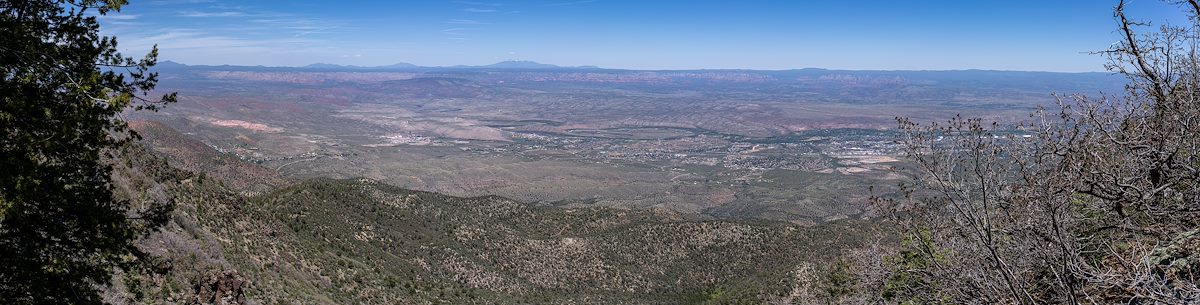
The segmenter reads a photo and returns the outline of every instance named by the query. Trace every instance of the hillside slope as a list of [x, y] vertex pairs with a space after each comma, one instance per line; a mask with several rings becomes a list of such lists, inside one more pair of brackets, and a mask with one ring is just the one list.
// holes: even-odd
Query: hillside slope
[[267, 168], [243, 161], [235, 156], [219, 152], [208, 145], [173, 129], [164, 124], [154, 121], [132, 121], [129, 126], [142, 136], [142, 144], [150, 148], [172, 166], [182, 170], [214, 177], [233, 190], [249, 195], [253, 195], [272, 190], [288, 183], [276, 172]]
[[[109, 294], [117, 303], [212, 303], [221, 299], [265, 304], [432, 303], [473, 304], [524, 303], [595, 304], [622, 303], [671, 304], [782, 300], [815, 293], [796, 289], [820, 287], [813, 272], [849, 249], [860, 247], [878, 226], [861, 221], [841, 221], [809, 228], [781, 222], [697, 220], [687, 216], [652, 210], [623, 210], [603, 208], [562, 208], [532, 205], [494, 196], [465, 198], [407, 190], [364, 179], [312, 179], [250, 197], [229, 187], [245, 164], [216, 162], [199, 173], [178, 169], [174, 164], [188, 164], [196, 160], [165, 161], [157, 155], [173, 151], [160, 143], [188, 143], [186, 138], [172, 140], [151, 139], [152, 148], [136, 147], [125, 153], [126, 163], [118, 168], [120, 192], [138, 201], [174, 200], [177, 205], [173, 221], [161, 232], [143, 240], [143, 247], [158, 255], [169, 272], [162, 275], [122, 275], [122, 287]], [[211, 157], [215, 152], [193, 152], [185, 155]]]

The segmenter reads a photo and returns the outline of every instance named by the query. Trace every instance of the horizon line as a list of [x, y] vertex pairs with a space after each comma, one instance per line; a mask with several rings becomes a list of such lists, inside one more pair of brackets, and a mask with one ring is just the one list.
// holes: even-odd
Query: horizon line
[[[320, 69], [320, 67], [310, 67], [318, 65], [325, 65], [346, 68], [373, 69], [385, 69], [395, 66], [409, 65], [413, 68], [446, 69], [483, 68], [510, 69], [515, 70], [586, 69], [624, 71], [775, 71], [779, 72], [786, 71], [809, 70], [895, 72], [941, 72], [964, 71], [1009, 72], [1053, 73], [1072, 74], [1104, 73], [1109, 74], [1118, 74], [1117, 72], [1107, 71], [1061, 71], [1039, 70], [1012, 70], [981, 68], [924, 69], [854, 69], [813, 67], [768, 69], [742, 68], [677, 68], [673, 69], [651, 68], [612, 68], [593, 65], [565, 66], [545, 63], [529, 60], [504, 60], [490, 64], [476, 65], [459, 64], [452, 65], [429, 66], [404, 62], [381, 65], [367, 66], [319, 62], [298, 66], [283, 66], [224, 64], [189, 64], [167, 59], [158, 63], [172, 63], [192, 67], [250, 67], [273, 68], [309, 68]], [[518, 68], [488, 67], [505, 63], [524, 63], [545, 66], [540, 68]]]

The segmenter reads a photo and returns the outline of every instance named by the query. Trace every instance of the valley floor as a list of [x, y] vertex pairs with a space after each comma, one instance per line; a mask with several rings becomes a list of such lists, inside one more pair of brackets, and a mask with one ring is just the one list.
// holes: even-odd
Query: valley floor
[[216, 151], [186, 137], [154, 137], [172, 132], [161, 125], [140, 122], [133, 127], [148, 136], [144, 146], [129, 147], [115, 179], [122, 194], [136, 201], [173, 199], [177, 206], [169, 227], [143, 241], [142, 247], [157, 255], [168, 272], [160, 274], [126, 274], [117, 277], [120, 284], [107, 295], [116, 303], [164, 303], [228, 301], [263, 304], [441, 304], [539, 303], [580, 304], [642, 303], [647, 304], [774, 302], [820, 299], [834, 262], [869, 243], [876, 243], [880, 225], [868, 221], [846, 220], [811, 226], [764, 220], [716, 220], [660, 209], [622, 209], [603, 207], [557, 207], [525, 203], [497, 196], [459, 197], [403, 189], [368, 179], [283, 179], [277, 172]]

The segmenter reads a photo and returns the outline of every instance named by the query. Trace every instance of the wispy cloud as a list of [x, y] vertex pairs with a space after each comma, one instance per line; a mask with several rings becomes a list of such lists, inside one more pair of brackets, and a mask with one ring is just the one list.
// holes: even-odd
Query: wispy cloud
[[334, 32], [329, 30], [333, 30], [336, 27], [297, 27], [291, 29], [296, 30], [300, 30], [294, 34], [293, 37], [299, 37], [307, 35], [316, 34], [328, 34]]
[[[325, 15], [306, 15], [295, 12], [281, 12], [269, 7], [262, 7], [244, 2], [233, 2], [201, 0], [162, 0], [154, 3], [164, 5], [159, 8], [148, 8], [130, 15], [118, 14], [104, 20], [103, 34], [121, 37], [121, 50], [133, 54], [144, 52], [156, 43], [165, 58], [187, 62], [216, 63], [298, 64], [295, 55], [337, 57], [348, 54], [355, 60], [371, 56], [358, 48], [343, 48], [345, 39], [335, 34], [354, 28], [354, 19], [345, 20]], [[171, 19], [169, 23], [162, 23], [157, 26], [146, 26], [167, 18]], [[387, 53], [383, 51], [371, 51], [377, 53]]]
[[471, 25], [481, 25], [488, 24], [476, 20], [464, 19], [450, 19], [444, 22], [450, 24]]
[[292, 37], [297, 37], [315, 34], [327, 34], [337, 32], [335, 31], [344, 27], [337, 24], [315, 19], [297, 18], [262, 18], [248, 20], [248, 23], [255, 25], [248, 28], [253, 29], [257, 28], [267, 31], [290, 33]]
[[213, 35], [206, 31], [186, 28], [182, 29], [164, 29], [144, 36], [121, 41], [127, 46], [136, 49], [147, 49], [151, 46], [156, 44], [165, 51], [173, 50], [177, 52], [190, 50], [195, 51], [228, 52], [237, 50], [244, 51], [261, 51], [284, 52], [306, 48], [310, 48], [319, 45], [321, 41], [309, 39], [295, 38], [275, 38], [257, 39], [220, 35]]
[[134, 20], [139, 18], [139, 15], [127, 14], [121, 14], [117, 15], [113, 14], [106, 15], [101, 15], [97, 16], [98, 19], [105, 20]]
[[447, 28], [449, 29], [444, 29], [440, 31], [443, 33], [449, 35], [458, 36], [462, 36], [467, 34], [463, 32], [470, 30], [466, 28]]
[[493, 13], [498, 11], [494, 9], [469, 8], [467, 8], [463, 10], [467, 12], [480, 13]]
[[550, 7], [568, 6], [584, 4], [593, 3], [598, 2], [598, 0], [582, 0], [580, 1], [562, 2], [546, 4], [545, 6]]
[[235, 17], [246, 16], [245, 12], [232, 11], [210, 12], [199, 12], [194, 11], [190, 12], [184, 12], [178, 15], [184, 17], [206, 18], [211, 17]]
[[114, 20], [105, 22], [105, 26], [110, 26], [118, 29], [145, 25], [141, 22], [131, 21], [118, 20]]
[[174, 5], [189, 4], [212, 3], [217, 2], [214, 0], [158, 0], [156, 1], [150, 1], [149, 4], [156, 5]]
[[461, 4], [479, 6], [486, 6], [497, 7], [504, 6], [504, 3], [494, 3], [486, 2], [466, 1], [454, 1], [454, 3]]

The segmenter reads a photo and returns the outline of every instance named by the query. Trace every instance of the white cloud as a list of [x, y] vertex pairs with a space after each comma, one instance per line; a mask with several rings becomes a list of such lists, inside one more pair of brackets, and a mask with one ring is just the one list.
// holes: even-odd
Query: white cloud
[[121, 39], [122, 48], [136, 51], [132, 53], [142, 52], [157, 44], [162, 54], [172, 54], [174, 58], [182, 54], [202, 54], [207, 53], [219, 54], [252, 53], [256, 52], [277, 53], [294, 53], [302, 50], [311, 49], [321, 44], [319, 40], [296, 38], [275, 38], [255, 39], [235, 37], [220, 35], [211, 35], [206, 32], [193, 29], [167, 29], [134, 38]]
[[581, 1], [563, 2], [546, 4], [545, 6], [551, 7], [564, 6], [568, 6], [584, 4], [598, 2], [598, 0], [583, 0]]
[[187, 17], [196, 17], [200, 18], [215, 17], [236, 17], [245, 16], [246, 14], [242, 12], [234, 11], [224, 11], [220, 12], [183, 12], [178, 16]]
[[139, 18], [139, 15], [129, 14], [109, 14], [107, 15], [101, 15], [97, 16], [98, 19], [103, 20], [134, 20]]
[[474, 1], [454, 1], [454, 3], [469, 5], [480, 6], [490, 6], [495, 7], [504, 6], [504, 4], [502, 3], [479, 2]]
[[461, 36], [465, 35], [464, 31], [470, 30], [466, 28], [449, 28], [447, 29], [443, 29], [441, 32], [448, 35]]
[[316, 19], [296, 18], [273, 18], [271, 19], [253, 19], [246, 21], [252, 25], [245, 26], [244, 29], [249, 30], [262, 30], [266, 32], [276, 32], [288, 34], [295, 37], [317, 34], [326, 34], [333, 33], [339, 29], [345, 28], [340, 25]]
[[445, 23], [452, 24], [473, 25], [479, 25], [488, 24], [476, 20], [462, 19], [450, 19], [445, 22]]
[[156, 1], [152, 1], [148, 4], [157, 5], [174, 5], [191, 4], [208, 3], [212, 3], [216, 0], [158, 0]]

